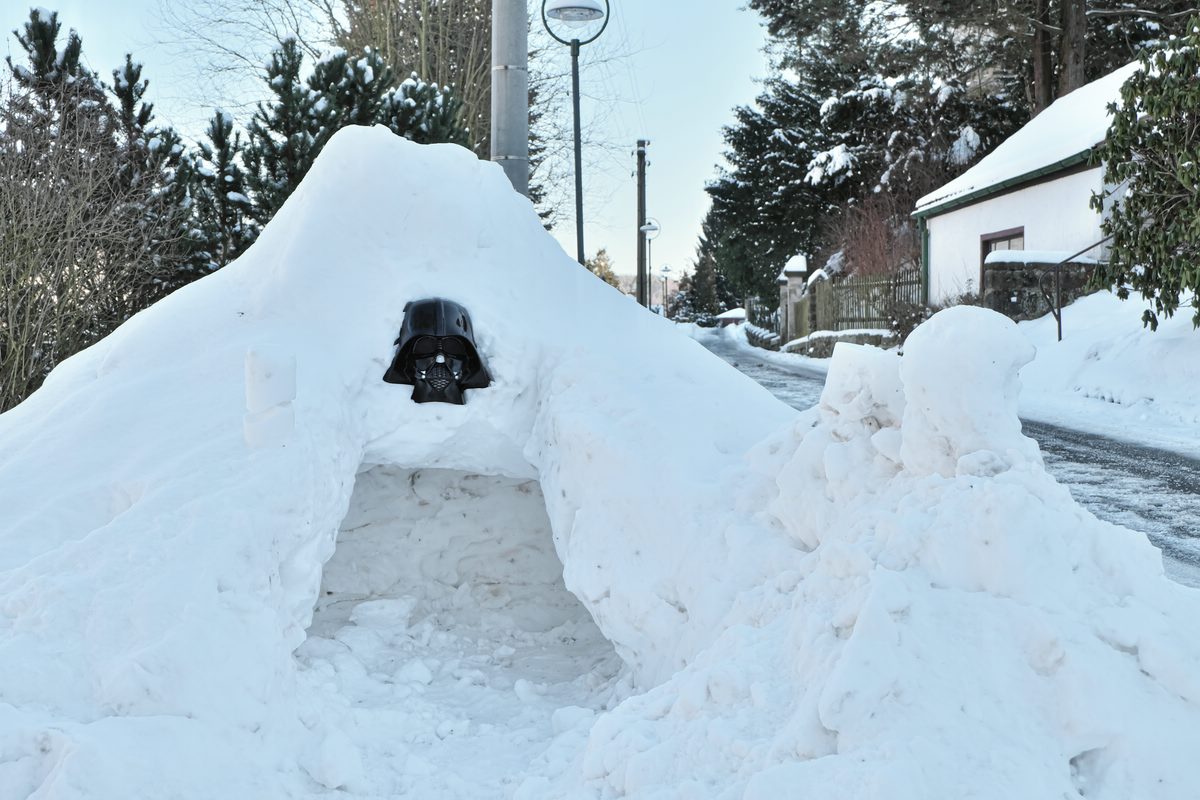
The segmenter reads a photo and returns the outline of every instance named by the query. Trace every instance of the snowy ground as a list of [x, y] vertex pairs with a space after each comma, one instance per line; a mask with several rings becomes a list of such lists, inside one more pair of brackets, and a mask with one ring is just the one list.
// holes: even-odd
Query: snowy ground
[[1025, 389], [1021, 409], [1023, 417], [1088, 431], [1137, 444], [1176, 451], [1200, 459], [1200, 337], [1200, 332], [1194, 329], [1186, 306], [1174, 317], [1161, 320], [1157, 332], [1144, 328], [1140, 319], [1142, 302], [1135, 297], [1123, 302], [1105, 291], [1077, 300], [1063, 310], [1063, 341], [1057, 341], [1056, 325], [1051, 315], [1017, 325], [1019, 330], [1038, 348], [1038, 357], [1021, 373]]
[[[1025, 419], [1024, 431], [1039, 441], [1048, 471], [1071, 490], [1074, 498], [1102, 519], [1145, 533], [1163, 552], [1167, 575], [1186, 585], [1200, 587], [1200, 461], [1186, 454], [1192, 450], [1194, 437], [1170, 439], [1157, 428], [1148, 439], [1174, 444], [1168, 451], [1151, 448], [1125, 440], [1100, 439], [1096, 429], [1112, 432], [1109, 424], [1089, 425], [1090, 417], [1078, 409], [1111, 414], [1129, 413], [1085, 397], [1060, 401], [1060, 406], [1078, 405], [1075, 417], [1055, 417], [1057, 424]], [[750, 345], [737, 329], [710, 330], [695, 328], [689, 332], [705, 346], [795, 408], [806, 409], [818, 404], [829, 361], [764, 350]], [[1035, 404], [1024, 400], [1025, 387], [1022, 396], [1022, 411]]]
[[[499, 167], [455, 146], [419, 146], [379, 129], [347, 128], [333, 137], [299, 188], [242, 258], [136, 316], [103, 341], [61, 364], [32, 397], [0, 418], [0, 786], [12, 796], [67, 800], [256, 798], [466, 800], [778, 800], [783, 797], [1010, 800], [1026, 797], [1193, 800], [1200, 733], [1200, 594], [1163, 578], [1159, 555], [1141, 535], [1094, 518], [1051, 478], [1017, 417], [1018, 371], [1034, 353], [1012, 323], [981, 309], [948, 309], [916, 331], [903, 359], [869, 348], [839, 348], [817, 408], [798, 412], [581, 268], [545, 231], [528, 200], [514, 193]], [[494, 381], [459, 405], [411, 403], [408, 388], [382, 382], [407, 300], [443, 296], [467, 306]]]
[[599, 711], [614, 704], [620, 661], [583, 606], [564, 588], [543, 498], [537, 482], [440, 470], [407, 470], [377, 466], [359, 475], [333, 558], [326, 564], [317, 608], [306, 640], [296, 652], [310, 716], [333, 724], [340, 733], [316, 763], [320, 782], [375, 796], [504, 798], [520, 787], [528, 771], [542, 772], [556, 751], [546, 743], [581, 737]]

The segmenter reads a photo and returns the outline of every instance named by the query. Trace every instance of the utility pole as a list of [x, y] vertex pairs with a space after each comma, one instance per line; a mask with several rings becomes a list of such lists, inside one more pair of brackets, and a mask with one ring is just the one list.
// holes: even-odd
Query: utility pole
[[648, 286], [648, 279], [646, 263], [646, 235], [642, 228], [646, 225], [646, 148], [651, 143], [647, 140], [638, 139], [636, 152], [637, 160], [637, 285], [636, 297], [637, 302], [644, 306], [649, 307]]
[[491, 146], [491, 159], [501, 165], [515, 190], [528, 197], [529, 186], [528, 77], [527, 61], [528, 56], [526, 0], [492, 0]]

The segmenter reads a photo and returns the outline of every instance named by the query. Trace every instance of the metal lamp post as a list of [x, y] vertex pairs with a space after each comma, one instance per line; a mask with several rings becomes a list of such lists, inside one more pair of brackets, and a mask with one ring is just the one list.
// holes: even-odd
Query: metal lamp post
[[671, 270], [669, 265], [664, 264], [660, 271], [662, 278], [663, 285], [661, 306], [663, 318], [668, 318], [668, 304], [667, 300], [668, 286], [668, 281]]
[[[544, 27], [555, 40], [570, 47], [572, 63], [572, 73], [574, 125], [575, 188], [577, 241], [577, 259], [581, 265], [585, 263], [583, 227], [581, 148], [581, 135], [578, 61], [580, 48], [598, 38], [607, 26], [610, 14], [609, 0], [587, 0], [543, 0], [541, 10]], [[574, 37], [567, 39], [558, 34], [551, 28], [548, 18], [558, 20], [571, 27], [589, 24], [602, 19], [603, 23], [593, 35], [585, 39]]]
[[529, 173], [528, 88], [528, 21], [526, 0], [492, 0], [491, 138], [491, 159], [501, 165], [513, 186], [521, 194], [528, 196]]
[[650, 295], [652, 276], [651, 270], [652, 260], [651, 242], [660, 234], [661, 230], [657, 220], [653, 218], [648, 218], [646, 223], [639, 229], [646, 243], [646, 264], [644, 275], [639, 275], [639, 280], [641, 284], [638, 288], [638, 293], [645, 297], [645, 307], [649, 308], [652, 305]]

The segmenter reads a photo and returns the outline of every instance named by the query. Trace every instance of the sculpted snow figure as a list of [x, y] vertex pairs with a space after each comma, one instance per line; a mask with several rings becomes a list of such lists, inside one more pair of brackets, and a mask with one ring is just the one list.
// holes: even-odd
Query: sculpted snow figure
[[[904, 356], [839, 346], [820, 408], [800, 414], [583, 269], [553, 240], [498, 167], [457, 146], [418, 146], [381, 129], [346, 128], [331, 139], [307, 177], [250, 249], [232, 265], [175, 293], [55, 370], [36, 394], [0, 418], [0, 797], [62, 800], [383, 797], [519, 800], [709, 798], [1054, 798], [1193, 800], [1200, 720], [1200, 599], [1163, 578], [1159, 555], [1140, 535], [1097, 521], [1048, 476], [1014, 414], [1018, 368], [1028, 355], [1007, 321], [975, 308], [939, 315], [912, 336]], [[385, 382], [406, 301], [447, 297], [469, 310], [491, 384], [458, 403], [397, 401], [397, 387]], [[437, 349], [413, 350], [412, 370], [455, 361], [438, 329]], [[597, 662], [570, 648], [584, 642], [609, 648]], [[547, 663], [546, 645], [576, 655]]]

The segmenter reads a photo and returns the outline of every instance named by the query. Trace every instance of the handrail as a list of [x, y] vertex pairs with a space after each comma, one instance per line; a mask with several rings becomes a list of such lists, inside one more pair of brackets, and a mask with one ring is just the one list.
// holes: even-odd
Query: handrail
[[[1038, 280], [1038, 287], [1047, 303], [1056, 321], [1058, 342], [1063, 340], [1062, 323], [1062, 288], [1061, 267], [1090, 250], [1111, 240], [1114, 235], [1109, 235], [1060, 261], [1042, 270]], [[1055, 297], [1051, 298], [1044, 285], [1045, 278], [1052, 276], [1054, 280]]]

